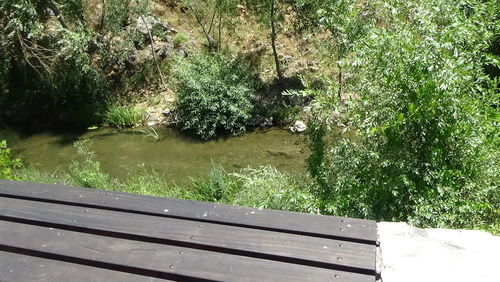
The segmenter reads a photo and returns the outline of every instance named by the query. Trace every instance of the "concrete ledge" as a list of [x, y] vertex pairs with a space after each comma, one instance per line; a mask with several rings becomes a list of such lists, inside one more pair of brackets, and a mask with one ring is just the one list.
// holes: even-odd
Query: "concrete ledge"
[[499, 269], [500, 265], [500, 237], [482, 231], [468, 230], [433, 229], [423, 229], [412, 227], [405, 223], [398, 223], [380, 222], [378, 226], [381, 256], [381, 262], [380, 266], [382, 282], [441, 281], [471, 281], [496, 282], [500, 281]]

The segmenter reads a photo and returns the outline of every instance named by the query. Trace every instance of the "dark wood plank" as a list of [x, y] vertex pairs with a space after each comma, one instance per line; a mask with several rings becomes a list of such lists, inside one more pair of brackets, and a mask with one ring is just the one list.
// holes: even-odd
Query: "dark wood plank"
[[78, 207], [41, 202], [7, 198], [0, 198], [0, 218], [28, 222], [40, 225], [44, 225], [110, 236], [153, 242], [157, 242], [200, 249], [206, 249], [214, 251], [295, 263], [356, 272], [370, 274], [375, 272], [375, 246], [364, 244], [261, 230], [207, 223], [201, 224], [195, 221], [166, 218], [97, 209]]
[[159, 279], [121, 272], [108, 270], [65, 262], [24, 255], [2, 251], [0, 251], [0, 281], [18, 282], [45, 281], [63, 281], [86, 282], [108, 282], [112, 281], [129, 282], [141, 282], [166, 281], [168, 280]]
[[375, 281], [374, 276], [365, 275], [285, 263], [192, 249], [130, 240], [113, 238], [77, 232], [4, 221], [0, 221], [0, 244], [18, 248], [23, 248], [52, 255], [57, 258], [58, 256], [76, 258], [82, 260], [111, 265], [119, 269], [123, 267], [141, 268], [146, 274], [150, 271], [163, 274], [165, 278], [183, 280], [200, 278], [221, 281], [360, 281]]
[[130, 212], [149, 214], [176, 218], [191, 219], [209, 222], [267, 230], [277, 230], [283, 232], [346, 240], [376, 245], [376, 225], [375, 221], [298, 213], [272, 210], [266, 210], [176, 199], [172, 199], [97, 190], [62, 186], [0, 180], [0, 195], [7, 197], [14, 197], [27, 198], [85, 206], [119, 210]]

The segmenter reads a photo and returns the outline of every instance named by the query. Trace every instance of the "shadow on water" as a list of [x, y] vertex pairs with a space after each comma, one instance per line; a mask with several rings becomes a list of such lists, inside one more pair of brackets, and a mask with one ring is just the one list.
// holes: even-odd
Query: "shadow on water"
[[184, 134], [173, 128], [160, 126], [154, 128], [158, 138], [154, 138], [146, 133], [146, 128], [139, 128], [124, 130], [105, 128], [83, 132], [62, 133], [50, 132], [25, 132], [9, 129], [0, 131], [0, 139], [6, 139], [15, 154], [25, 162], [40, 170], [51, 173], [57, 170], [65, 169], [74, 160], [79, 158], [73, 143], [80, 139], [87, 138], [92, 141], [92, 149], [96, 154], [96, 159], [101, 162], [102, 169], [113, 177], [125, 178], [130, 169], [143, 164], [158, 171], [171, 181], [181, 183], [192, 177], [203, 175], [208, 171], [212, 163], [220, 164], [228, 171], [235, 171], [245, 167], [257, 167], [263, 165], [271, 165], [282, 171], [303, 171], [306, 155], [300, 152], [303, 148], [300, 141], [301, 137], [278, 128], [254, 129], [246, 133], [235, 136], [228, 135], [214, 140], [204, 141]]

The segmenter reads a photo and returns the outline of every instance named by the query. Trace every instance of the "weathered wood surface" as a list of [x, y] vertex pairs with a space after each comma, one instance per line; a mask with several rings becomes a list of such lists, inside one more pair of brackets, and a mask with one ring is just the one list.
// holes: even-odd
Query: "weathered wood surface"
[[61, 261], [41, 258], [31, 255], [24, 255], [12, 252], [0, 251], [0, 281], [75, 281], [98, 282], [108, 282], [112, 281], [129, 282], [141, 282], [166, 281], [161, 279], [139, 275], [118, 271], [116, 271]]
[[340, 238], [345, 240], [372, 244], [376, 244], [376, 222], [372, 221], [348, 218], [335, 217], [271, 210], [265, 210], [194, 201], [190, 201], [129, 194], [125, 193], [78, 188], [74, 190], [69, 189], [65, 186], [20, 182], [5, 182], [0, 182], [0, 196], [11, 197], [24, 197], [34, 200], [57, 202], [83, 206], [162, 216], [174, 218], [191, 219], [198, 221], [213, 222], [227, 225], [244, 226], [258, 229], [269, 230], [328, 238]]
[[[0, 180], [0, 281], [20, 281], [41, 280], [66, 281], [64, 269], [75, 273], [73, 281], [151, 281], [147, 279], [226, 281], [375, 281], [375, 247], [376, 227], [371, 221], [246, 208], [207, 203], [133, 195], [79, 188], [6, 181]], [[129, 280], [119, 278], [123, 273], [131, 275]], [[93, 272], [96, 276], [89, 280], [88, 272]], [[29, 268], [29, 264], [45, 266]]]
[[[368, 276], [351, 273], [298, 265], [291, 269], [287, 263], [264, 260], [247, 257], [160, 244], [113, 238], [90, 234], [83, 236], [79, 232], [8, 222], [0, 222], [0, 244], [20, 248], [49, 253], [53, 256], [62, 256], [77, 257], [89, 264], [93, 263], [100, 264], [104, 263], [117, 266], [143, 269], [143, 274], [173, 279], [191, 277], [201, 277], [211, 280], [245, 280], [262, 281], [271, 277], [280, 277], [288, 281], [326, 280], [336, 274], [349, 279]], [[34, 242], [32, 238], [40, 238]], [[247, 268], [249, 264], [253, 268]]]

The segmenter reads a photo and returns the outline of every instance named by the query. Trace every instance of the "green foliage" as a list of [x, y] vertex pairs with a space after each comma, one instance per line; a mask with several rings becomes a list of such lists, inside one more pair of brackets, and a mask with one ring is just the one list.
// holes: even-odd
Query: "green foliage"
[[241, 0], [181, 0], [183, 6], [187, 7], [196, 20], [207, 41], [207, 46], [210, 51], [212, 51], [216, 49], [220, 51], [222, 46], [222, 36], [223, 28], [229, 27], [231, 17], [235, 15], [236, 8], [240, 1]]
[[179, 198], [190, 199], [194, 197], [185, 189], [173, 186], [169, 183], [165, 176], [154, 170], [147, 169], [143, 163], [135, 169], [130, 171], [123, 185], [119, 185], [115, 190], [125, 191], [129, 193], [142, 194], [140, 195], [158, 196], [174, 198]]
[[63, 173], [56, 173], [59, 171], [55, 171], [53, 174], [42, 172], [32, 167], [28, 166], [23, 166], [18, 168], [14, 171], [17, 180], [22, 180], [22, 181], [39, 183], [52, 184], [58, 184], [63, 185], [67, 183], [67, 176]]
[[104, 30], [110, 31], [114, 33], [119, 32], [126, 26], [133, 21], [137, 20], [138, 17], [146, 14], [150, 11], [151, 1], [147, 0], [105, 0], [104, 19]]
[[0, 17], [3, 29], [5, 33], [1, 35], [12, 40], [19, 35], [23, 35], [27, 37], [31, 37], [39, 35], [43, 28], [43, 27], [39, 20], [42, 15], [37, 11], [37, 6], [30, 2], [26, 1], [20, 2], [17, 0], [7, 0], [0, 3]]
[[307, 177], [300, 175], [293, 176], [278, 172], [275, 168], [269, 167], [260, 167], [256, 169], [247, 168], [235, 173], [228, 173], [219, 165], [213, 165], [208, 175], [192, 180], [192, 192], [190, 195], [192, 199], [204, 201], [219, 202], [229, 204], [262, 208], [295, 211], [299, 212], [316, 213], [319, 211], [318, 206], [318, 202], [314, 195], [309, 190], [312, 184]]
[[214, 138], [221, 133], [228, 132], [234, 134], [244, 131], [251, 117], [254, 95], [256, 84], [245, 65], [222, 54], [201, 54], [188, 61], [179, 61], [175, 73], [177, 79], [176, 92], [177, 99], [176, 104], [177, 126], [182, 130], [187, 131], [204, 139]]
[[9, 87], [9, 79], [10, 63], [10, 59], [7, 55], [7, 53], [3, 47], [0, 42], [0, 104], [3, 98], [7, 95]]
[[14, 158], [11, 154], [11, 150], [7, 147], [7, 143], [5, 140], [1, 140], [0, 143], [0, 178], [3, 179], [14, 179], [18, 178], [15, 175], [14, 171], [19, 168], [21, 167], [21, 163], [19, 159]]
[[292, 106], [284, 105], [286, 106], [277, 107], [273, 109], [271, 109], [270, 115], [267, 115], [272, 117], [275, 124], [290, 124], [297, 120], [301, 120], [300, 115], [302, 111], [302, 107], [298, 106]]
[[119, 128], [131, 127], [145, 123], [147, 119], [146, 113], [145, 109], [138, 108], [133, 106], [127, 106], [111, 105], [105, 113], [105, 120], [108, 125]]
[[85, 22], [84, 15], [84, 10], [86, 2], [85, 0], [51, 0], [58, 8], [65, 19], [69, 23], [76, 24], [80, 26], [78, 27], [83, 27]]
[[257, 169], [244, 169], [240, 172], [232, 175], [237, 180], [240, 186], [234, 196], [234, 198], [230, 203], [232, 204], [262, 208], [284, 210], [312, 213], [318, 213], [318, 202], [315, 196], [309, 190], [311, 183], [309, 183], [308, 178], [300, 175], [294, 176], [289, 175], [278, 172], [275, 168], [269, 167], [261, 167]]
[[210, 171], [207, 176], [195, 179], [192, 180], [193, 193], [196, 195], [196, 199], [205, 201], [216, 202], [229, 202], [235, 189], [237, 189], [237, 184], [220, 165], [212, 165]]
[[184, 44], [188, 39], [187, 35], [183, 33], [178, 33], [174, 35], [172, 40], [175, 46], [180, 46]]
[[[88, 51], [93, 40], [93, 34], [83, 28], [82, 6], [81, 1], [67, 1], [63, 3], [46, 1], [38, 3], [31, 1], [3, 1], [0, 5], [0, 11], [3, 15], [0, 25], [2, 29], [1, 42], [2, 59], [0, 75], [2, 81], [9, 77], [15, 77], [16, 83], [4, 84], [2, 88], [8, 86], [9, 91], [0, 102], [0, 106], [5, 112], [7, 108], [17, 120], [25, 123], [29, 123], [43, 115], [43, 119], [48, 122], [56, 120], [62, 123], [74, 120], [73, 113], [79, 111], [80, 107], [92, 108], [88, 106], [99, 102], [106, 93], [106, 81], [100, 70], [96, 69], [92, 62]], [[58, 20], [48, 21], [51, 11], [57, 10], [59, 14]], [[72, 20], [72, 25], [63, 24], [66, 20]], [[90, 113], [91, 119], [97, 115]], [[10, 66], [3, 63], [8, 62]]]
[[104, 189], [109, 190], [112, 186], [109, 175], [103, 172], [102, 172], [99, 161], [95, 160], [95, 156], [94, 152], [90, 150], [91, 142], [87, 139], [76, 141], [74, 145], [84, 161], [74, 161], [69, 167], [69, 173], [68, 184], [81, 187], [89, 188]]
[[102, 71], [97, 68], [92, 64], [90, 55], [86, 51], [92, 41], [92, 35], [87, 33], [75, 32], [65, 30], [60, 40], [58, 40], [55, 47], [60, 48], [59, 58], [56, 62], [57, 67], [52, 74], [46, 79], [42, 76], [39, 83], [43, 85], [45, 91], [51, 95], [51, 100], [58, 104], [58, 110], [67, 107], [74, 108], [85, 104], [89, 104], [101, 102], [107, 89], [107, 83]]
[[488, 43], [499, 26], [494, 24], [498, 14], [492, 1], [471, 1], [464, 7], [452, 1], [429, 0], [425, 1], [394, 1], [377, 7], [379, 15], [378, 24], [370, 27], [370, 33], [351, 48], [348, 61], [358, 79], [349, 85], [359, 98], [350, 107], [348, 118], [354, 137], [340, 135], [326, 129], [333, 124], [328, 110], [317, 116], [310, 128], [310, 146], [312, 153], [308, 168], [319, 184], [316, 193], [322, 200], [321, 212], [380, 220], [406, 221], [419, 226], [477, 228], [498, 222], [500, 199], [498, 195], [498, 156], [493, 141], [497, 136], [494, 119], [499, 111], [491, 106], [498, 100], [498, 92], [490, 78], [483, 73], [483, 64], [492, 62], [486, 54]]
[[[43, 114], [44, 125], [68, 125], [85, 127], [101, 122], [107, 101], [113, 101], [116, 95], [130, 90], [143, 82], [147, 77], [139, 75], [134, 77], [135, 81], [122, 78], [134, 75], [137, 70], [131, 70], [130, 59], [138, 46], [144, 44], [142, 34], [129, 31], [140, 15], [148, 15], [151, 1], [121, 0], [104, 1], [101, 23], [97, 30], [93, 30], [84, 17], [85, 10], [93, 7], [85, 7], [86, 2], [81, 0], [62, 1], [58, 0], [46, 1], [19, 1], [9, 0], [0, 2], [0, 25], [1, 29], [0, 62], [0, 106], [2, 114], [6, 113], [9, 121], [24, 124], [33, 125], [33, 120], [41, 120]], [[16, 83], [8, 83], [10, 78], [16, 78]], [[142, 67], [138, 72], [144, 72]]]

